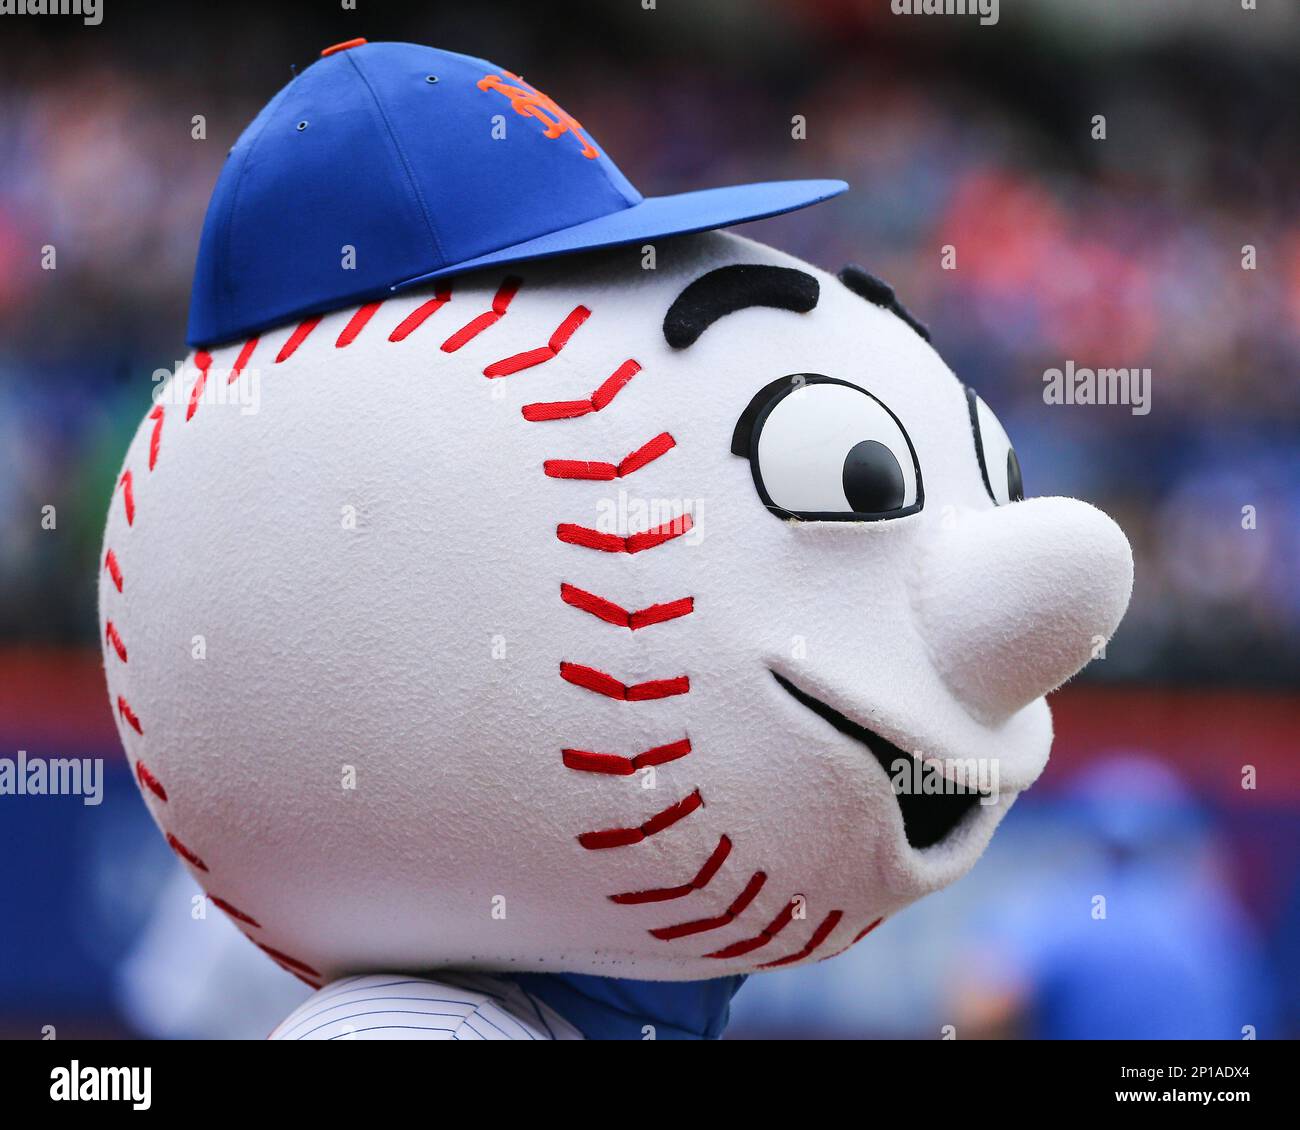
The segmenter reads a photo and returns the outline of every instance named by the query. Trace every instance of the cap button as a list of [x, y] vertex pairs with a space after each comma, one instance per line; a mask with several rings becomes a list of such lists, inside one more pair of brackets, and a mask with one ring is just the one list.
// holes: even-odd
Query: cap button
[[364, 38], [355, 38], [350, 40], [338, 43], [330, 46], [321, 51], [321, 57], [325, 57], [356, 47], [367, 44], [368, 41]]

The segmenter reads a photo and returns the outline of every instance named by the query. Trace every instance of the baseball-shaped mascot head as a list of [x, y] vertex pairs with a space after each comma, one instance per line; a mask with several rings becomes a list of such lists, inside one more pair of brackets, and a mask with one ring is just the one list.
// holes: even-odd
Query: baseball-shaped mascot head
[[[716, 223], [660, 223], [652, 248], [627, 215], [663, 202], [628, 198], [610, 221], [562, 219], [579, 237], [562, 247], [546, 232], [465, 230], [419, 181], [428, 158], [384, 113], [385, 98], [435, 97], [460, 83], [471, 110], [429, 129], [447, 146], [481, 132], [489, 161], [556, 162], [623, 192], [589, 134], [534, 89], [480, 61], [399, 45], [373, 45], [330, 55], [279, 95], [236, 147], [209, 216], [196, 291], [196, 350], [155, 399], [129, 449], [108, 518], [99, 594], [109, 694], [144, 800], [171, 845], [220, 908], [276, 960], [315, 984], [341, 972], [453, 969], [560, 971], [682, 981], [819, 960], [847, 948], [886, 916], [965, 873], [1048, 756], [1052, 728], [1044, 695], [1075, 673], [1117, 626], [1131, 590], [1130, 547], [1113, 521], [1080, 500], [1025, 497], [1013, 446], [990, 407], [954, 375], [888, 286], [857, 267], [831, 274], [755, 242], [719, 232], [657, 237]], [[414, 188], [384, 213], [322, 202], [337, 186], [307, 178], [294, 198], [281, 166], [311, 168], [313, 130], [335, 156], [353, 151], [351, 130], [364, 131]], [[306, 80], [316, 72], [376, 92], [350, 120]], [[472, 185], [454, 190], [464, 213], [491, 212]], [[382, 286], [339, 265], [345, 244]], [[303, 224], [307, 212], [331, 225], [318, 239]]]

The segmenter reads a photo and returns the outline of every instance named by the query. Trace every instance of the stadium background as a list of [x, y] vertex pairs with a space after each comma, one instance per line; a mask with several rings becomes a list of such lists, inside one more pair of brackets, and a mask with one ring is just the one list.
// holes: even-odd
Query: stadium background
[[[292, 3], [182, 6], [105, 0], [103, 25], [85, 28], [75, 17], [4, 17], [0, 42], [0, 755], [104, 756], [107, 799], [0, 797], [0, 1036], [37, 1037], [45, 1024], [66, 1035], [263, 1035], [300, 990], [218, 919], [190, 920], [188, 880], [154, 831], [127, 775], [103, 690], [94, 611], [102, 519], [125, 445], [149, 400], [152, 373], [181, 359], [190, 274], [205, 204], [227, 148], [268, 97], [325, 45], [354, 36], [418, 41], [488, 57], [531, 78], [577, 115], [648, 194], [778, 177], [844, 176], [853, 191], [837, 201], [741, 230], [833, 269], [852, 259], [891, 281], [955, 370], [996, 408], [1018, 448], [1030, 494], [1074, 493], [1115, 515], [1134, 545], [1137, 581], [1131, 610], [1105, 658], [1053, 698], [1059, 736], [1051, 764], [968, 879], [889, 922], [845, 959], [750, 982], [737, 999], [734, 1036], [936, 1036], [951, 1023], [960, 1035], [1300, 1035], [1300, 699], [1300, 219], [1300, 8], [1283, 0], [1168, 0], [1158, 3], [1004, 0], [995, 27], [970, 17], [892, 16], [887, 0], [661, 0], [542, 5], [502, 0], [477, 5]], [[1064, 363], [1152, 368], [1152, 411], [1043, 404], [1041, 373]], [[940, 270], [941, 246], [957, 247], [958, 270]], [[791, 115], [807, 117], [807, 140], [791, 141]], [[1092, 115], [1107, 116], [1107, 140], [1091, 138]], [[191, 139], [192, 115], [206, 116], [207, 140]], [[45, 244], [57, 247], [57, 270], [40, 269]], [[1242, 270], [1243, 245], [1257, 247], [1257, 270]], [[57, 530], [41, 528], [44, 505], [57, 507]], [[1106, 919], [1092, 917], [1094, 895], [1108, 897]], [[1245, 765], [1255, 766], [1258, 788], [1242, 789]]]

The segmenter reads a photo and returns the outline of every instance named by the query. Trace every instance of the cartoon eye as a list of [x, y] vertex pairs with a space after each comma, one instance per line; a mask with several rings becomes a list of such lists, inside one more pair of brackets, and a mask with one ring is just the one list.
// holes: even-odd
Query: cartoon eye
[[922, 480], [914, 449], [900, 421], [877, 397], [846, 381], [815, 374], [798, 374], [777, 379], [759, 392], [742, 415], [733, 434], [732, 453], [749, 458], [756, 489], [762, 501], [775, 515], [813, 521], [871, 521], [900, 517], [918, 512], [923, 506]]
[[1023, 480], [1020, 464], [1007, 433], [992, 411], [973, 389], [967, 387], [966, 391], [977, 456], [985, 487], [995, 504], [1001, 505], [1024, 500]]

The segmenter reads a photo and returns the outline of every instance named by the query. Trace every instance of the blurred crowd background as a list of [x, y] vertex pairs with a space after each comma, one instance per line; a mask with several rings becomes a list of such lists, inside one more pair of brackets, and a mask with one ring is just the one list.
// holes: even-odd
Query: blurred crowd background
[[[1135, 548], [1136, 586], [1131, 612], [1105, 657], [1054, 698], [1059, 740], [1043, 783], [1019, 803], [972, 877], [883, 926], [847, 958], [750, 982], [736, 1000], [736, 1036], [939, 1035], [1121, 1036], [1300, 1035], [1300, 701], [1300, 101], [1300, 5], [1264, 0], [1252, 11], [1231, 0], [1004, 0], [996, 26], [965, 16], [894, 16], [888, 0], [606, 0], [544, 6], [509, 0], [474, 5], [293, 3], [184, 6], [105, 1], [103, 24], [85, 28], [75, 17], [5, 17], [0, 32], [0, 452], [0, 752], [109, 758], [107, 800], [0, 797], [0, 1035], [33, 1035], [47, 1022], [87, 1034], [263, 1035], [300, 990], [218, 921], [192, 922], [185, 880], [133, 794], [103, 694], [94, 608], [101, 523], [121, 456], [150, 396], [153, 372], [181, 360], [190, 275], [207, 199], [229, 145], [267, 99], [326, 45], [355, 36], [424, 42], [489, 58], [530, 78], [576, 115], [647, 194], [782, 177], [843, 176], [853, 190], [837, 201], [741, 230], [833, 269], [853, 260], [892, 282], [954, 369], [994, 407], [1017, 445], [1029, 494], [1070, 493], [1116, 516]], [[1151, 368], [1151, 410], [1044, 404], [1042, 372], [1075, 365]], [[1094, 895], [1109, 894], [1107, 918], [1093, 917]], [[807, 120], [806, 140], [791, 139], [794, 114]], [[1257, 768], [1258, 789], [1241, 788], [1245, 765]], [[56, 270], [41, 269], [44, 247], [56, 248]], [[955, 248], [956, 270], [941, 269], [943, 248]]]

